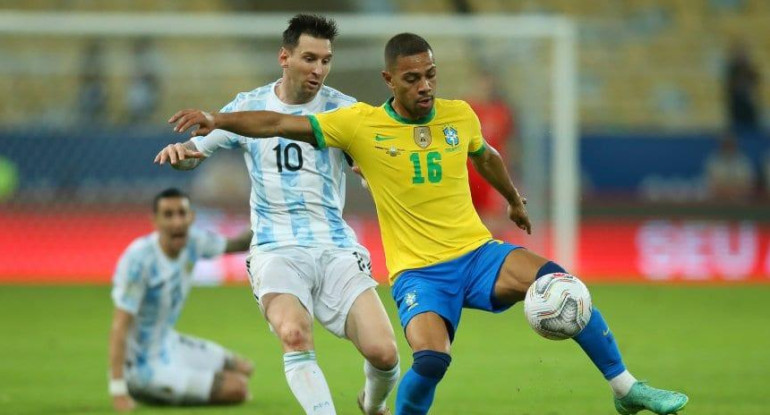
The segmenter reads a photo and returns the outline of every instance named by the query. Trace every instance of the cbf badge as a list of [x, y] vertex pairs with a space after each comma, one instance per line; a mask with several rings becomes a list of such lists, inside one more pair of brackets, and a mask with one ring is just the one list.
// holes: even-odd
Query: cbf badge
[[446, 143], [452, 147], [458, 146], [459, 142], [459, 138], [457, 132], [455, 128], [451, 126], [446, 126], [442, 131], [445, 136]]
[[426, 126], [414, 127], [414, 141], [419, 147], [424, 149], [431, 145], [432, 139], [430, 128]]

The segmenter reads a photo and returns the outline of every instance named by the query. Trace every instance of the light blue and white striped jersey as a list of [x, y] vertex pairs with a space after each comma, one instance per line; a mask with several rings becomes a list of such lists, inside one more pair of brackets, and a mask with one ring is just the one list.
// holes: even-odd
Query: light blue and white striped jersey
[[[286, 246], [313, 247], [350, 247], [358, 244], [355, 234], [342, 217], [345, 200], [345, 155], [341, 150], [332, 148], [320, 150], [309, 144], [276, 137], [265, 139], [252, 139], [222, 130], [216, 130], [206, 136], [193, 138], [196, 148], [207, 156], [222, 148], [229, 149], [242, 148], [245, 152], [245, 158], [252, 185], [250, 198], [251, 212], [251, 224], [253, 233], [252, 246], [263, 251]], [[313, 100], [305, 104], [291, 105], [283, 103], [274, 91], [280, 80], [248, 92], [241, 93], [230, 103], [223, 108], [222, 112], [266, 110], [295, 115], [304, 115], [328, 111], [356, 103], [355, 99], [324, 85]]]
[[167, 359], [169, 350], [167, 344], [191, 287], [193, 267], [198, 259], [215, 257], [223, 254], [226, 246], [226, 239], [218, 234], [191, 228], [188, 234], [188, 241], [178, 257], [173, 259], [167, 257], [159, 244], [159, 236], [157, 232], [138, 238], [131, 243], [119, 260], [113, 279], [112, 299], [116, 307], [135, 315], [134, 323], [127, 336], [127, 346], [126, 359], [132, 361], [140, 367], [149, 360], [158, 358]]

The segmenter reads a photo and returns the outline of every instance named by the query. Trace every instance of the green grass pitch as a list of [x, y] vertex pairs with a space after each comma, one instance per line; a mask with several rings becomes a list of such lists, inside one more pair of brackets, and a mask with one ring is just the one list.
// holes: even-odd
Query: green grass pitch
[[[676, 286], [594, 285], [592, 289], [595, 304], [601, 308], [615, 334], [630, 370], [640, 379], [647, 379], [657, 386], [677, 389], [689, 393], [691, 400], [684, 414], [770, 414], [770, 315], [766, 307], [770, 286]], [[107, 340], [112, 308], [108, 287], [34, 287], [0, 286], [0, 414], [112, 414], [106, 390], [107, 362]], [[520, 304], [500, 316], [465, 310], [453, 351], [453, 363], [438, 390], [432, 414], [502, 414], [537, 415], [614, 414], [609, 387], [573, 341], [554, 342], [540, 338], [527, 327]], [[194, 288], [178, 325], [180, 331], [211, 339], [252, 358], [257, 368], [250, 385], [254, 399], [243, 406], [182, 409], [139, 407], [138, 414], [258, 414], [277, 415], [302, 413], [284, 381], [280, 346], [269, 330], [246, 286], [211, 288]], [[354, 399], [362, 384], [362, 359], [350, 344], [316, 328], [316, 350], [321, 365], [330, 384], [338, 414], [358, 414]], [[404, 371], [412, 362], [386, 289], [380, 291], [397, 331]]]

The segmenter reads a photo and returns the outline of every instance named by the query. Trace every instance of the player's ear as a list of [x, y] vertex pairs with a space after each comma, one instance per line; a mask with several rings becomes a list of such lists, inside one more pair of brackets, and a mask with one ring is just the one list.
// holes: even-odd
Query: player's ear
[[288, 67], [288, 59], [290, 55], [290, 53], [285, 47], [281, 47], [279, 53], [278, 57], [278, 61], [280, 65], [284, 69]]
[[381, 71], [381, 75], [385, 82], [389, 88], [393, 89], [392, 80], [392, 74], [386, 70]]

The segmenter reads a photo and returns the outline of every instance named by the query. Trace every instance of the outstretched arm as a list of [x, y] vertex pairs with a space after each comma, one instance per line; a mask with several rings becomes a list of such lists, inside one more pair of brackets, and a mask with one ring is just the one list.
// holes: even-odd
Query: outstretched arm
[[525, 207], [526, 199], [521, 197], [514, 185], [511, 178], [499, 153], [493, 148], [487, 145], [482, 153], [478, 155], [472, 155], [471, 160], [474, 167], [482, 176], [485, 180], [493, 186], [508, 202], [508, 214], [510, 219], [521, 229], [531, 234], [531, 224]]
[[317, 145], [316, 139], [308, 117], [283, 114], [270, 111], [244, 111], [228, 113], [209, 113], [201, 110], [189, 109], [180, 111], [169, 119], [169, 123], [176, 124], [174, 128], [175, 132], [183, 132], [197, 125], [192, 131], [190, 135], [205, 135], [216, 129], [223, 129], [244, 136], [256, 138], [266, 138], [278, 136]]
[[233, 238], [228, 238], [226, 244], [225, 253], [242, 252], [249, 250], [250, 245], [253, 234], [251, 230], [246, 230], [239, 235]]
[[114, 312], [109, 341], [110, 377], [109, 392], [112, 397], [114, 409], [121, 412], [130, 411], [134, 409], [135, 403], [128, 393], [127, 387], [124, 375], [123, 367], [125, 359], [126, 338], [129, 327], [133, 321], [133, 315], [121, 309], [116, 307]]
[[173, 168], [179, 170], [191, 170], [195, 168], [205, 159], [205, 155], [199, 151], [191, 140], [186, 141], [188, 142], [180, 143], [170, 144], [161, 150], [156, 156], [154, 162], [157, 163], [163, 164], [163, 161], [168, 160]]

